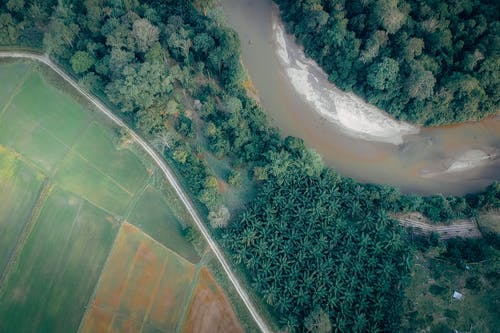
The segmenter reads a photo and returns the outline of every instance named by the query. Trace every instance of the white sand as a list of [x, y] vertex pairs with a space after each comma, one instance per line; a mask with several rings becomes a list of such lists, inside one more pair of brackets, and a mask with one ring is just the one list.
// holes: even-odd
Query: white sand
[[464, 153], [454, 160], [454, 161], [451, 165], [445, 172], [449, 173], [454, 172], [458, 172], [468, 170], [479, 166], [484, 165], [487, 160], [493, 157], [481, 150], [473, 149], [474, 150], [469, 150]]
[[399, 144], [403, 143], [403, 135], [419, 133], [419, 129], [407, 123], [396, 121], [383, 111], [365, 102], [354, 94], [341, 91], [327, 80], [327, 76], [315, 62], [307, 58], [302, 50], [295, 43], [292, 38], [286, 34], [283, 26], [277, 17], [273, 14], [273, 29], [276, 46], [276, 51], [291, 83], [299, 95], [314, 107], [316, 111], [329, 121], [335, 124], [346, 134], [367, 140]]

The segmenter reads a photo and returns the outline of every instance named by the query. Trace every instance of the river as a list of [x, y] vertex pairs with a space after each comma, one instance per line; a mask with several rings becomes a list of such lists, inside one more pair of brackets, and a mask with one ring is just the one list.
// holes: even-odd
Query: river
[[293, 37], [285, 33], [277, 11], [271, 0], [221, 0], [227, 24], [238, 32], [241, 42], [243, 62], [258, 92], [259, 98], [273, 125], [279, 128], [283, 134], [301, 137], [309, 147], [320, 153], [326, 165], [333, 168], [343, 175], [350, 176], [361, 182], [390, 184], [399, 187], [402, 191], [423, 194], [439, 193], [460, 195], [481, 190], [493, 181], [500, 179], [500, 117], [474, 123], [432, 128], [417, 128], [409, 124], [397, 122], [382, 111], [363, 102], [360, 98], [343, 92], [327, 81], [326, 76], [316, 64], [305, 56]]

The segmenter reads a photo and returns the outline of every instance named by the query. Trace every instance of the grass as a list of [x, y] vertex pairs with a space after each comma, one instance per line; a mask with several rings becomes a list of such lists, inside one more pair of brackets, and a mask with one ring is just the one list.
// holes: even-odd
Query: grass
[[[405, 289], [405, 314], [403, 322], [405, 327], [414, 331], [437, 331], [441, 328], [445, 331], [474, 332], [496, 332], [500, 324], [500, 273], [500, 263], [498, 259], [474, 264], [468, 264], [464, 268], [460, 268], [453, 264], [438, 258], [440, 250], [435, 249], [424, 253], [419, 252], [412, 273], [411, 284]], [[452, 297], [454, 290], [463, 294], [462, 300], [457, 300]], [[471, 281], [478, 281], [475, 286]]]
[[0, 89], [0, 115], [5, 107], [6, 108], [8, 103], [12, 98], [16, 91], [16, 88], [21, 84], [27, 73], [30, 69], [30, 66], [26, 63], [17, 62], [15, 63], [9, 63], [5, 64], [0, 62], [0, 77], [9, 78], [8, 80], [2, 80], [2, 89]]
[[[241, 324], [246, 332], [260, 332], [260, 330], [234, 287], [223, 270], [218, 263], [215, 258], [211, 257], [207, 265], [211, 273], [218, 283], [224, 290]], [[274, 322], [269, 313], [261, 307], [257, 309], [261, 315], [269, 326], [272, 331], [279, 331], [279, 327]], [[258, 307], [260, 302], [258, 302], [259, 296], [252, 292], [252, 290], [247, 288], [246, 290], [249, 297], [253, 304]], [[243, 285], [250, 285], [249, 281], [243, 279], [247, 277], [241, 273], [236, 275], [240, 281], [243, 281]]]
[[[40, 330], [55, 332], [76, 331], [81, 317], [82, 310], [88, 300], [113, 240], [115, 230], [105, 214], [76, 196], [62, 190], [55, 188], [47, 200], [35, 225], [20, 255], [17, 263], [9, 274], [5, 287], [2, 291], [1, 299], [10, 301], [0, 303], [0, 312], [3, 318], [10, 319], [0, 321], [0, 331], [5, 332], [21, 331], [28, 332]], [[61, 321], [62, 316], [65, 320]]]
[[[0, 81], [6, 82], [0, 90], [0, 251], [0, 276], [5, 273], [0, 281], [0, 332], [34, 332], [111, 331], [120, 332], [139, 328], [146, 332], [169, 331], [177, 329], [189, 302], [191, 288], [196, 269], [203, 265], [193, 246], [183, 238], [183, 227], [194, 225], [187, 211], [171, 187], [165, 181], [147, 155], [134, 144], [127, 147], [116, 147], [117, 133], [113, 125], [44, 66], [28, 62], [0, 62]], [[142, 228], [146, 233], [129, 224], [125, 219]]]
[[193, 263], [197, 263], [200, 259], [198, 255], [191, 244], [186, 242], [182, 234], [182, 222], [173, 211], [170, 204], [165, 201], [165, 198], [161, 192], [150, 186], [148, 186], [142, 194], [130, 215], [128, 221], [138, 226], [156, 240], [178, 253]]
[[491, 232], [495, 233], [500, 234], [500, 209], [496, 208], [498, 209], [490, 209], [492, 210], [482, 212], [477, 220], [480, 230], [486, 232]]
[[229, 333], [238, 332], [244, 332], [237, 319], [233, 311], [230, 303], [226, 296], [214, 279], [207, 268], [203, 267], [200, 271], [197, 279], [182, 327], [179, 331], [184, 332], [225, 332]]
[[15, 154], [7, 150], [0, 144], [0, 228], [2, 232], [0, 234], [0, 253], [2, 254], [0, 258], [0, 277], [4, 269], [17, 242], [18, 238], [30, 216], [31, 211], [36, 201], [42, 185], [42, 175], [33, 171], [24, 163], [16, 158]]
[[77, 153], [88, 161], [92, 161], [94, 167], [95, 167], [124, 187], [129, 193], [135, 193], [141, 188], [148, 177], [148, 173], [142, 162], [134, 153], [127, 149], [116, 149], [113, 140], [112, 134], [109, 128], [104, 128], [96, 123], [92, 123], [73, 148]]
[[105, 209], [118, 215], [123, 215], [134, 194], [118, 183], [110, 176], [104, 173], [79, 155], [71, 152], [63, 162], [56, 176], [55, 181], [63, 187], [82, 196], [97, 205]]
[[164, 331], [171, 331], [176, 327], [178, 318], [182, 315], [182, 306], [187, 295], [187, 291], [194, 274], [195, 266], [147, 236], [139, 229], [125, 222], [121, 229], [102, 275], [94, 298], [91, 305], [91, 310], [83, 321], [82, 332], [91, 332], [109, 329], [119, 332], [125, 330], [129, 327], [138, 328], [145, 326], [152, 328], [158, 328]]

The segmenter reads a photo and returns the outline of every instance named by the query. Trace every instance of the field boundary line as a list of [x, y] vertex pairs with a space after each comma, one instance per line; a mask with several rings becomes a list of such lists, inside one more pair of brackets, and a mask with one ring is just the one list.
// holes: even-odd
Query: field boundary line
[[48, 134], [52, 136], [61, 143], [67, 148], [63, 155], [61, 159], [58, 164], [54, 166], [54, 170], [52, 170], [51, 175], [54, 179], [56, 175], [60, 168], [64, 163], [63, 163], [66, 158], [71, 152], [81, 136], [84, 134], [93, 122], [94, 121], [90, 121], [87, 125], [82, 128], [82, 129], [75, 138], [74, 142], [73, 142], [69, 145], [66, 144], [60, 140], [53, 134], [47, 129], [42, 126], [38, 126], [41, 128], [45, 130]]
[[193, 294], [199, 279], [199, 274], [201, 269], [207, 265], [204, 260], [207, 255], [205, 253], [196, 266], [196, 269], [191, 282], [189, 288], [184, 304], [182, 304], [182, 310], [180, 318], [179, 318], [176, 326], [175, 333], [179, 333], [183, 327], [186, 320], [186, 316], [193, 297]]
[[163, 276], [165, 273], [168, 261], [169, 261], [169, 257], [167, 256], [166, 255], [163, 261], [161, 273], [159, 274], [158, 279], [153, 289], [153, 291], [150, 297], [150, 301], [140, 327], [139, 332], [142, 333], [145, 324], [149, 318], [149, 315], [154, 303], [156, 299], [156, 295], [162, 280]]
[[[122, 223], [127, 224], [140, 231], [145, 237], [145, 238], [164, 249], [170, 254], [174, 256], [182, 262], [194, 266], [198, 265], [199, 263], [195, 264], [191, 262], [182, 256], [178, 253], [155, 239], [139, 227], [129, 222], [125, 221]], [[201, 261], [202, 257], [201, 259], [200, 257], [200, 263]]]
[[7, 145], [0, 144], [1, 148], [2, 147], [10, 153], [14, 154], [15, 157], [22, 163], [23, 163], [30, 169], [34, 172], [43, 176], [43, 178], [48, 178], [50, 177], [46, 174], [46, 170], [44, 170], [29, 159], [14, 149], [14, 148]]
[[[62, 252], [59, 258], [55, 267], [55, 271], [52, 276], [52, 278], [49, 283], [47, 296], [50, 297], [52, 291], [54, 287], [55, 282], [59, 276], [63, 273], [65, 269], [62, 265], [64, 258], [66, 254], [66, 250], [68, 247], [76, 225], [80, 219], [80, 215], [84, 205], [83, 199], [80, 203], [75, 216], [72, 222], [71, 227], [65, 238]], [[37, 323], [40, 322], [42, 315], [44, 311], [47, 307], [48, 298], [43, 300], [44, 305], [38, 312], [37, 316], [35, 320]]]
[[[130, 216], [137, 205], [137, 204], [142, 196], [145, 192], [148, 187], [150, 187], [150, 182], [152, 178], [152, 174], [148, 176], [145, 182], [142, 186], [142, 187], [137, 190], [131, 200], [125, 212], [124, 211], [123, 221], [127, 221]], [[140, 227], [141, 231], [143, 230]]]
[[21, 51], [0, 51], [0, 57], [9, 58], [25, 58], [35, 60], [45, 64], [51, 68], [93, 104], [100, 111], [113, 121], [117, 125], [127, 130], [131, 136], [149, 155], [161, 170], [185, 206], [203, 236], [224, 270], [254, 320], [262, 332], [266, 333], [271, 331], [253, 304], [249, 295], [242, 286], [222, 252], [217, 244], [210, 234], [208, 229], [202, 221], [193, 205], [177, 179], [173, 172], [162, 157], [140, 136], [93, 95], [79, 86], [77, 82], [52, 61], [47, 54], [43, 55], [31, 52]]
[[[74, 147], [78, 141], [78, 136], [75, 141], [69, 145], [61, 139], [55, 135], [48, 129], [40, 124], [41, 123], [36, 123], [36, 126], [44, 131], [50, 136], [66, 148], [64, 155], [57, 167], [51, 175], [54, 176], [65, 160], [69, 155], [73, 154], [87, 163], [90, 167], [94, 169], [100, 174], [107, 179], [108, 179], [121, 190], [131, 197], [135, 194], [131, 192], [127, 189], [115, 179], [111, 176], [103, 171], [93, 163], [77, 151]], [[90, 126], [93, 121], [89, 122], [79, 134], [83, 134]]]
[[[83, 312], [81, 320], [76, 332], [79, 333], [82, 331], [83, 324], [93, 305], [92, 305], [95, 299], [96, 294], [101, 281], [102, 276], [107, 266], [116, 243], [119, 233], [121, 229], [121, 224], [117, 221], [118, 230], [116, 233], [108, 253], [101, 269], [99, 273], [98, 278], [86, 306], [85, 307], [85, 311]], [[85, 201], [87, 199], [81, 198]]]
[[75, 193], [74, 191], [67, 189], [62, 186], [58, 184], [58, 186], [67, 191], [73, 194], [79, 198], [87, 202], [91, 205], [105, 212], [110, 215], [115, 219], [118, 224], [120, 224], [119, 219], [121, 219], [121, 215], [118, 214], [110, 211], [107, 209], [95, 203], [91, 200], [90, 200], [85, 196], [81, 194]]
[[5, 286], [5, 284], [8, 280], [8, 277], [10, 273], [18, 259], [25, 245], [27, 240], [30, 236], [34, 228], [48, 197], [53, 189], [53, 185], [48, 177], [46, 177], [40, 189], [37, 199], [32, 207], [30, 215], [27, 221], [18, 237], [14, 250], [12, 252], [3, 272], [3, 273], [0, 277], [0, 293]]
[[33, 70], [33, 66], [30, 65], [26, 72], [21, 79], [14, 89], [12, 93], [9, 97], [9, 98], [3, 107], [0, 111], [0, 121], [3, 115], [12, 103], [12, 102], [14, 98], [20, 91], [26, 80]]
[[[139, 256], [141, 245], [142, 247], [144, 242], [140, 241], [135, 253], [133, 259], [132, 263], [125, 277], [125, 285], [128, 285], [128, 282], [133, 271], [136, 265], [136, 262]], [[117, 308], [112, 311], [113, 315], [112, 319], [107, 329], [107, 332], [109, 332], [113, 325], [117, 316], [118, 314], [119, 316], [119, 307], [122, 301], [122, 300], [127, 288], [123, 288], [123, 290], [121, 290], [118, 302]]]

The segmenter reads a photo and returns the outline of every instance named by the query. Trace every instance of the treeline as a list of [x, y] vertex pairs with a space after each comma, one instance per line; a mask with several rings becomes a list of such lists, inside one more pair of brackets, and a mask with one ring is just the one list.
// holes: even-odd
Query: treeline
[[160, 1], [118, 1], [104, 0], [36, 2], [10, 0], [0, 4], [0, 44], [42, 48], [80, 79], [81, 83], [122, 111], [123, 118], [147, 137], [150, 141], [175, 167], [192, 196], [204, 207], [213, 227], [224, 226], [229, 218], [218, 190], [218, 180], [205, 159], [207, 151], [231, 163], [233, 180], [248, 174], [259, 186], [258, 193], [249, 200], [247, 209], [232, 219], [228, 229], [222, 231], [224, 245], [251, 278], [255, 289], [281, 321], [282, 326], [291, 330], [356, 327], [360, 332], [367, 329], [397, 330], [401, 313], [401, 285], [408, 275], [409, 244], [404, 232], [389, 216], [389, 212], [419, 210], [436, 219], [449, 218], [455, 214], [470, 215], [485, 205], [498, 205], [499, 189], [496, 183], [488, 193], [473, 199], [438, 196], [427, 198], [402, 195], [393, 187], [361, 184], [325, 168], [318, 154], [307, 149], [301, 139], [291, 137], [283, 138], [268, 125], [264, 111], [246, 92], [243, 86], [245, 75], [240, 62], [239, 40], [236, 33], [221, 24], [220, 12], [207, 6], [207, 2], [182, 0]]
[[[394, 188], [382, 186], [383, 192], [389, 195], [383, 199], [386, 203], [388, 209], [394, 212], [410, 212], [417, 211], [428, 217], [433, 222], [447, 222], [454, 219], [469, 218], [476, 218], [482, 210], [496, 208], [500, 208], [500, 184], [497, 182], [493, 182], [482, 192], [470, 194], [463, 196], [444, 196], [439, 194], [423, 197], [415, 195], [409, 195], [401, 194]], [[372, 186], [381, 187], [378, 185], [370, 185]]]
[[487, 0], [446, 1], [424, 0], [357, 0], [351, 1], [301, 0], [274, 0], [279, 4], [282, 16], [289, 31], [297, 36], [299, 43], [304, 45], [306, 53], [318, 62], [328, 74], [331, 81], [344, 90], [353, 91], [399, 119], [428, 126], [482, 119], [497, 112], [500, 106], [500, 63], [499, 59], [500, 45], [500, 2]]

